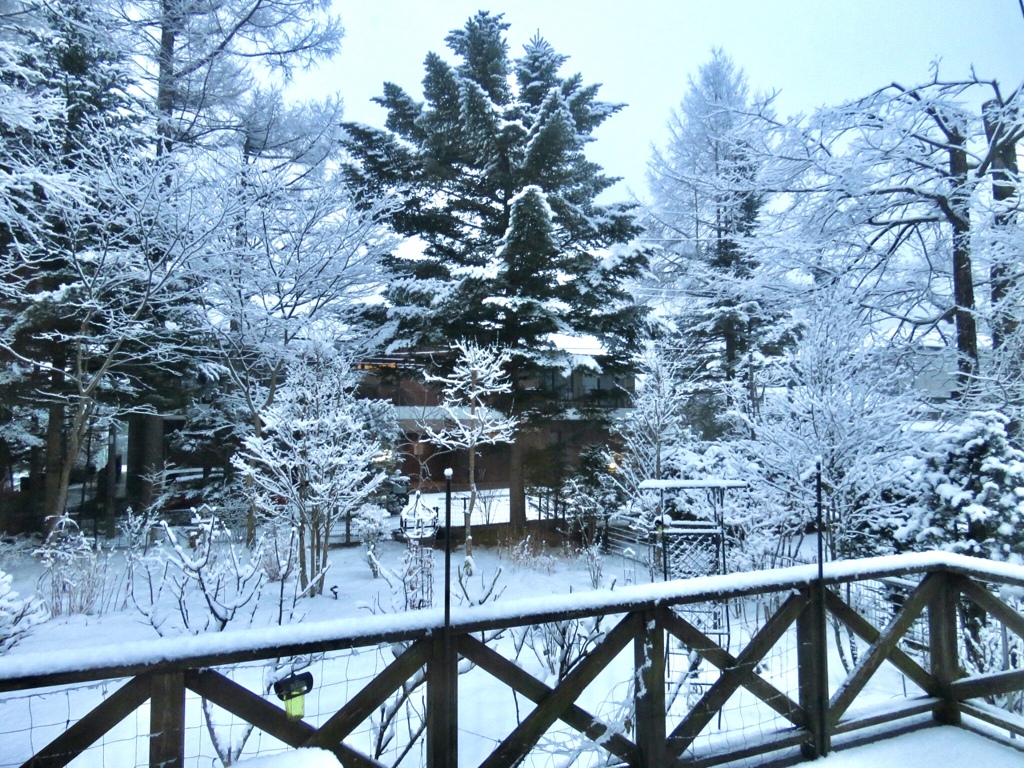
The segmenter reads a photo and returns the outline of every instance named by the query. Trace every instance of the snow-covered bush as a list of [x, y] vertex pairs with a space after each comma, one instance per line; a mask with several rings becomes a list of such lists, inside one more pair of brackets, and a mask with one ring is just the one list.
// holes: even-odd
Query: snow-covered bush
[[303, 594], [314, 596], [323, 593], [328, 563], [328, 546], [336, 523], [345, 519], [374, 493], [386, 475], [376, 469], [374, 461], [384, 449], [381, 423], [394, 423], [394, 411], [378, 402], [355, 397], [356, 377], [348, 361], [325, 353], [294, 361], [275, 401], [263, 416], [265, 431], [261, 436], [250, 435], [245, 439], [242, 451], [231, 462], [250, 480], [256, 506], [267, 521], [292, 526], [298, 532], [299, 580]]
[[368, 504], [363, 506], [355, 518], [354, 526], [356, 534], [362, 543], [367, 561], [374, 578], [380, 576], [379, 546], [389, 535], [391, 526], [389, 513], [384, 509], [375, 505]]
[[[471, 571], [462, 567], [457, 568], [457, 581], [462, 595], [455, 595], [461, 606], [477, 606], [499, 599], [504, 590], [504, 584], [498, 589], [498, 582], [503, 573], [503, 569], [499, 565], [496, 569], [488, 582], [483, 572]], [[480, 587], [471, 586], [470, 579], [474, 575], [479, 577]]]
[[0, 542], [0, 569], [9, 569], [13, 563], [23, 558], [31, 557], [40, 544], [37, 537], [16, 536], [12, 537], [4, 537]]
[[907, 526], [899, 532], [900, 537], [914, 548], [925, 549], [937, 548], [995, 560], [1019, 562], [1024, 558], [1024, 453], [1010, 445], [1006, 430], [1009, 419], [999, 412], [982, 412], [973, 414], [958, 426], [939, 434], [935, 445], [925, 458], [915, 478], [918, 501], [915, 513]]
[[187, 549], [170, 526], [163, 524], [166, 541], [141, 559], [137, 566], [139, 577], [130, 585], [135, 606], [161, 636], [223, 631], [231, 622], [241, 618], [251, 621], [264, 581], [262, 543], [242, 554], [232, 541], [230, 534], [217, 519], [201, 521], [191, 549]]
[[545, 573], [549, 575], [553, 574], [557, 564], [557, 559], [548, 549], [543, 541], [529, 535], [513, 544], [507, 544], [499, 548], [499, 554], [509, 560], [515, 570], [529, 569]]
[[109, 557], [94, 547], [92, 541], [81, 532], [78, 525], [67, 515], [58, 518], [45, 542], [35, 552], [40, 558], [44, 569], [39, 581], [38, 591], [42, 595], [51, 616], [87, 614], [102, 610], [105, 596], [108, 591]]
[[603, 623], [604, 617], [592, 617], [518, 627], [512, 630], [515, 646], [517, 663], [524, 664], [519, 657], [525, 647], [532, 652], [542, 671], [540, 678], [552, 686], [563, 681], [576, 665], [601, 643], [606, 633]]
[[280, 388], [276, 401], [263, 415], [264, 434], [246, 436], [242, 450], [232, 459], [236, 469], [251, 482], [254, 503], [267, 521], [294, 527], [298, 534], [299, 578], [303, 593], [313, 597], [323, 592], [328, 559], [328, 544], [336, 525], [364, 503], [386, 478], [374, 465], [396, 425], [391, 405], [356, 398], [355, 389], [359, 380], [349, 363], [326, 352], [294, 361], [289, 367], [287, 382]]
[[17, 644], [32, 627], [45, 619], [45, 613], [41, 605], [33, 599], [25, 600], [19, 599], [17, 592], [11, 590], [12, 576], [0, 570], [0, 654], [4, 653]]
[[297, 537], [294, 528], [279, 526], [273, 526], [262, 535], [262, 566], [268, 581], [272, 583], [282, 583], [286, 581], [293, 575], [297, 559]]
[[566, 500], [566, 521], [569, 526], [569, 534], [574, 543], [578, 542], [574, 553], [586, 564], [592, 586], [596, 589], [601, 586], [604, 557], [602, 543], [607, 514], [603, 504], [604, 498], [600, 486], [587, 482], [586, 477], [576, 476], [569, 479], [563, 486], [563, 495]]

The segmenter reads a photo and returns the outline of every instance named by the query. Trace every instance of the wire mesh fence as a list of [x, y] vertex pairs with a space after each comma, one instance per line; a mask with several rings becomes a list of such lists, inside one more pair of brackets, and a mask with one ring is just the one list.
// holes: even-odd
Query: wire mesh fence
[[[1021, 678], [1002, 674], [1020, 669], [1024, 629], [1020, 598], [983, 580], [926, 568], [916, 561], [913, 568], [860, 569], [853, 577], [830, 576], [828, 600], [816, 599], [812, 568], [762, 573], [760, 586], [751, 574], [701, 579], [697, 588], [683, 581], [582, 596], [543, 608], [537, 602], [461, 612], [454, 620], [455, 668], [457, 696], [441, 711], [430, 705], [431, 687], [446, 667], [432, 667], [442, 636], [436, 610], [367, 618], [364, 623], [339, 622], [333, 635], [322, 629], [287, 628], [287, 638], [320, 636], [319, 640], [289, 640], [288, 654], [251, 650], [178, 656], [168, 650], [165, 662], [136, 665], [130, 675], [104, 673], [61, 671], [46, 688], [47, 675], [24, 676], [24, 665], [0, 664], [0, 766], [22, 765], [95, 720], [94, 733], [72, 739], [82, 752], [65, 764], [76, 766], [150, 766], [154, 708], [166, 705], [144, 694], [139, 704], [125, 703], [123, 719], [98, 715], [126, 690], [153, 675], [183, 675], [182, 766], [218, 766], [323, 740], [340, 754], [357, 753], [383, 766], [427, 764], [430, 730], [441, 717], [457, 716], [459, 764], [478, 765], [496, 754], [534, 766], [640, 764], [640, 748], [695, 763], [766, 750], [784, 733], [795, 744], [805, 743], [813, 714], [805, 664], [827, 658], [826, 725], [834, 734], [894, 718], [913, 705], [924, 713], [951, 701], [975, 717], [990, 712], [1004, 732], [1020, 731]], [[286, 720], [274, 686], [300, 673], [312, 675], [310, 688], [293, 720]], [[949, 673], [951, 660], [936, 658], [937, 638], [949, 630], [965, 677]], [[819, 638], [807, 629], [815, 604], [827, 607], [827, 623]], [[953, 625], [933, 610], [948, 598], [955, 606]], [[660, 711], [662, 735], [643, 714]]]

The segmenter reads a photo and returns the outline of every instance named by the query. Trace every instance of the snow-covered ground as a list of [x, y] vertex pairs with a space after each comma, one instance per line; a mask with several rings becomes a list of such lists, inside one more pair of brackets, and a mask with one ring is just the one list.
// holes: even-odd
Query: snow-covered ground
[[[146, 619], [130, 606], [119, 571], [123, 570], [123, 553], [115, 551], [108, 567], [109, 585], [101, 601], [105, 604], [101, 615], [77, 615], [53, 619], [35, 628], [11, 653], [34, 653], [155, 639], [158, 635]], [[590, 579], [585, 566], [580, 560], [563, 552], [538, 545], [520, 553], [478, 547], [473, 554], [477, 572], [467, 583], [471, 595], [480, 592], [500, 568], [496, 590], [502, 600], [577, 592], [590, 589]], [[300, 600], [298, 604], [303, 620], [308, 622], [365, 616], [375, 612], [395, 612], [402, 609], [401, 586], [382, 578], [374, 578], [360, 547], [331, 549], [325, 595]], [[23, 598], [35, 594], [42, 569], [37, 558], [22, 556], [1, 567], [13, 576], [13, 587]], [[275, 590], [265, 587], [253, 621], [241, 620], [229, 626], [226, 631], [241, 631], [251, 626], [267, 626], [277, 609]], [[393, 572], [400, 571], [405, 544], [395, 541], [383, 541], [380, 561]], [[441, 605], [444, 552], [438, 548], [434, 553], [435, 605]], [[453, 605], [459, 605], [461, 590], [457, 581], [457, 568], [465, 559], [460, 547], [452, 555]]]

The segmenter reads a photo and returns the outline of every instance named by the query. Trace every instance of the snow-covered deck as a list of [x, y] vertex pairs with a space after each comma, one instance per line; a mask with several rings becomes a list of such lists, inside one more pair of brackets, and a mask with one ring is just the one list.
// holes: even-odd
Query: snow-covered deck
[[[938, 727], [910, 733], [846, 751], [833, 753], [822, 761], [812, 764], [824, 768], [940, 768], [959, 768], [972, 765], [988, 768], [1018, 768], [1024, 760], [1024, 752], [964, 729], [952, 727]], [[317, 750], [315, 755], [305, 749], [246, 762], [239, 765], [267, 768], [311, 768], [338, 764], [328, 752]]]

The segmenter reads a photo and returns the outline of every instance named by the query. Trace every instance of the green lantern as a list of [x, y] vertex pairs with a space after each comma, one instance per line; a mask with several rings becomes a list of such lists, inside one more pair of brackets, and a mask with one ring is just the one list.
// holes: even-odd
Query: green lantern
[[299, 674], [293, 674], [274, 683], [274, 690], [277, 696], [285, 702], [285, 712], [288, 720], [299, 720], [303, 718], [305, 713], [304, 704], [304, 695], [311, 691], [313, 686], [313, 676], [309, 671]]

